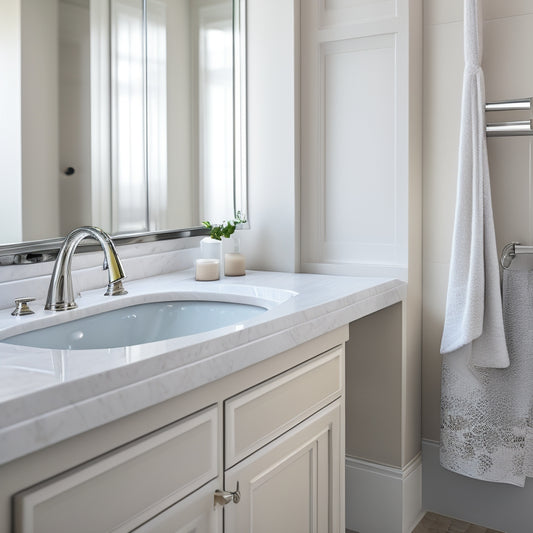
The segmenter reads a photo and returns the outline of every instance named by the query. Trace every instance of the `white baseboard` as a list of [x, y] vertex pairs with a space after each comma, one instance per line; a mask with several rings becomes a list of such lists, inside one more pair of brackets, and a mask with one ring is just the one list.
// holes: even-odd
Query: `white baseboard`
[[439, 460], [439, 443], [433, 441], [423, 440], [422, 446], [423, 452], [423, 509], [506, 533], [524, 533], [533, 531], [533, 480], [528, 478], [524, 488], [514, 486], [506, 484], [486, 482], [473, 479], [453, 473], [441, 467]]
[[346, 528], [361, 533], [411, 533], [422, 516], [422, 457], [420, 453], [407, 465], [402, 469], [381, 465], [350, 457], [346, 457]]

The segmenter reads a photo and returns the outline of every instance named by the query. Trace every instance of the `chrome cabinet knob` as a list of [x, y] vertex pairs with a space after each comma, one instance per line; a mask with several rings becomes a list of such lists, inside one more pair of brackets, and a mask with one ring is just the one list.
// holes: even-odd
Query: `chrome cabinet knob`
[[25, 315], [34, 314], [34, 311], [31, 310], [27, 304], [36, 299], [33, 297], [23, 297], [15, 299], [15, 303], [16, 307], [14, 311], [10, 314], [13, 316], [21, 316]]
[[233, 492], [229, 491], [217, 490], [215, 492], [214, 498], [215, 504], [219, 504], [223, 506], [227, 504], [232, 502], [236, 504], [240, 502], [241, 497], [239, 489], [239, 482], [237, 482], [236, 490]]

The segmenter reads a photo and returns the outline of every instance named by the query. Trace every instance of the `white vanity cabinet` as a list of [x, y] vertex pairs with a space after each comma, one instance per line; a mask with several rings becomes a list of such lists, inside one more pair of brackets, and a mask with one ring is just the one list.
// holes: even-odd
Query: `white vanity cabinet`
[[[26, 488], [12, 491], [13, 513], [11, 520], [14, 533], [93, 533], [97, 532], [188, 533], [301, 532], [344, 533], [344, 345], [348, 328], [342, 328], [166, 402], [166, 406], [156, 406], [131, 416], [125, 427], [130, 433], [157, 419], [160, 426], [122, 445], [111, 447], [105, 453], [43, 481], [37, 480]], [[234, 492], [238, 489], [239, 497], [226, 503], [215, 503], [216, 489]], [[86, 447], [98, 441], [89, 431], [82, 439]], [[109, 425], [111, 431], [123, 435], [115, 426], [126, 422], [118, 420]], [[174, 413], [179, 415], [167, 424], [160, 424]], [[2, 522], [0, 533], [11, 529]], [[43, 449], [40, 460], [47, 460]]]
[[225, 487], [229, 492], [239, 488], [240, 502], [226, 506], [224, 520], [226, 532], [272, 532], [283, 533], [306, 532], [344, 532], [342, 517], [344, 502], [344, 486], [343, 467], [344, 447], [342, 435], [343, 405], [343, 348], [339, 346], [299, 367], [240, 394], [225, 402]]

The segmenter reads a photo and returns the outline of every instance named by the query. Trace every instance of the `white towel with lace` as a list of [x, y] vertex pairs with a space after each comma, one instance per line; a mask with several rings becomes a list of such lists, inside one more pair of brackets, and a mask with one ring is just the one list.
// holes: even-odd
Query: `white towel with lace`
[[441, 407], [440, 460], [442, 466], [457, 473], [481, 480], [524, 486], [526, 478], [533, 476], [533, 387], [533, 270], [518, 269], [519, 260], [514, 259], [512, 268], [504, 272], [504, 318], [511, 364], [505, 369], [472, 367], [467, 365], [459, 350], [443, 357]]

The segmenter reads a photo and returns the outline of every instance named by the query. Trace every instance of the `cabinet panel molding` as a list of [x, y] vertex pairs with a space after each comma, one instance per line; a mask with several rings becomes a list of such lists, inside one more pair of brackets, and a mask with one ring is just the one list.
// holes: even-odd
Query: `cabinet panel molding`
[[417, 107], [412, 105], [409, 88], [412, 64], [409, 60], [410, 0], [395, 0], [388, 2], [365, 0], [319, 0], [301, 4], [301, 80], [300, 107], [301, 135], [301, 258], [303, 270], [307, 272], [338, 273], [340, 269], [348, 274], [365, 275], [369, 271], [405, 278], [408, 265], [409, 243], [409, 185], [412, 174], [410, 166], [416, 155], [411, 149], [413, 122]]
[[397, 0], [319, 0], [319, 12], [320, 28], [327, 27], [377, 19], [385, 19], [396, 16], [397, 10]]
[[343, 388], [344, 365], [343, 361], [344, 347], [340, 346], [327, 353], [291, 371], [231, 398], [225, 402], [225, 468], [230, 467], [277, 437], [341, 395]]
[[397, 119], [394, 96], [396, 88], [395, 63], [396, 46], [394, 34], [324, 43], [320, 48], [321, 93], [320, 98], [324, 138], [322, 143], [323, 167], [319, 180], [321, 208], [324, 213], [320, 256], [331, 261], [365, 261], [369, 256], [378, 261], [394, 261], [398, 254], [400, 235], [397, 205], [399, 188], [394, 144]]
[[344, 500], [341, 493], [344, 489], [340, 458], [342, 450], [341, 436], [342, 403], [337, 400], [226, 472], [225, 477], [226, 487], [235, 487], [238, 481], [242, 498], [239, 503], [226, 506], [224, 519], [225, 531], [263, 533], [293, 533], [298, 530], [313, 533], [344, 533], [343, 512]]
[[314, 98], [319, 113], [315, 123], [314, 146], [305, 143], [308, 132], [304, 134], [304, 149], [315, 164], [308, 164], [304, 185], [306, 200], [303, 206], [304, 225], [308, 230], [303, 256], [306, 262], [330, 262], [334, 263], [369, 262], [396, 264], [403, 264], [407, 237], [403, 226], [404, 210], [401, 206], [402, 181], [398, 171], [396, 155], [397, 112], [396, 107], [396, 38], [393, 34], [321, 43], [318, 47], [317, 61], [318, 91]]

